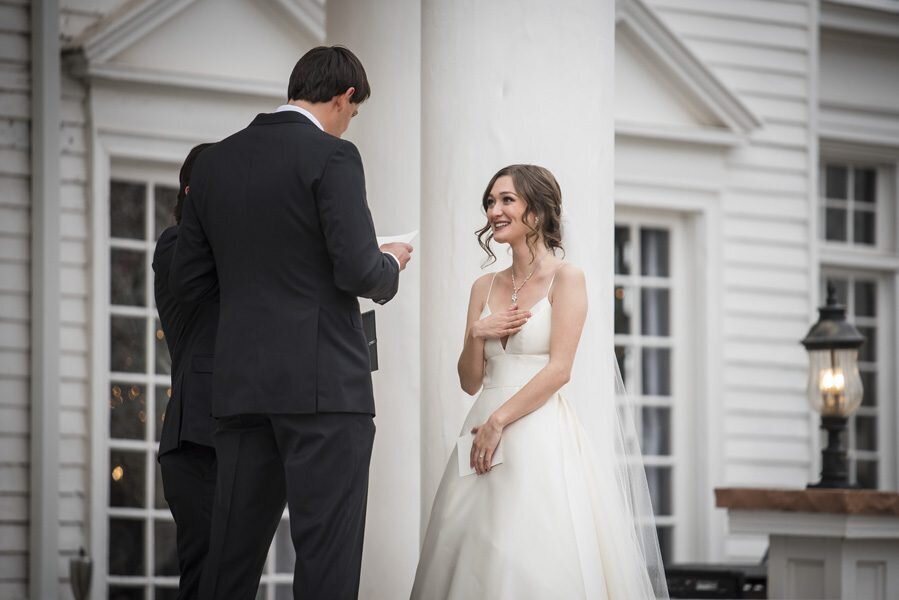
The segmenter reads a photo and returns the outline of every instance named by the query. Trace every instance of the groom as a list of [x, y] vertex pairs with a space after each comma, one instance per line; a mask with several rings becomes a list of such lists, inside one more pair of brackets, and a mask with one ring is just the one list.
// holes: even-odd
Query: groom
[[219, 481], [213, 509], [210, 550], [201, 587], [201, 599], [254, 599], [269, 546], [287, 501], [296, 556], [293, 590], [295, 599], [346, 599], [357, 598], [365, 516], [369, 464], [375, 428], [369, 358], [357, 296], [385, 303], [397, 293], [400, 272], [409, 261], [412, 248], [406, 244], [388, 244], [379, 248], [366, 200], [362, 162], [355, 145], [340, 139], [370, 91], [365, 71], [356, 56], [343, 47], [318, 47], [305, 54], [294, 67], [288, 86], [288, 102], [273, 113], [258, 115], [248, 127], [203, 152], [194, 167], [171, 272], [171, 285], [182, 301], [196, 301], [220, 290], [220, 318], [215, 352], [213, 414], [219, 420], [215, 437]]

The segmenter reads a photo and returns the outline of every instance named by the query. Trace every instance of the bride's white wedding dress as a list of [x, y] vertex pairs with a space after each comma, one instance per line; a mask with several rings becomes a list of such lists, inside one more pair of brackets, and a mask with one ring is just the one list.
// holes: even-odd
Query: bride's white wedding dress
[[[626, 529], [614, 520], [623, 518], [616, 502], [609, 502], [609, 494], [598, 491], [604, 480], [615, 486], [613, 472], [595, 462], [583, 429], [562, 391], [548, 399], [540, 408], [505, 428], [501, 440], [504, 461], [485, 475], [459, 476], [457, 449], [449, 459], [434, 502], [411, 595], [414, 600], [518, 600], [579, 599], [640, 600], [654, 597], [641, 555], [619, 538]], [[531, 318], [516, 335], [509, 337], [505, 349], [496, 338], [485, 343], [486, 369], [482, 390], [463, 424], [462, 434], [481, 424], [549, 362], [552, 305], [546, 296], [533, 306]], [[491, 312], [486, 302], [481, 317]]]

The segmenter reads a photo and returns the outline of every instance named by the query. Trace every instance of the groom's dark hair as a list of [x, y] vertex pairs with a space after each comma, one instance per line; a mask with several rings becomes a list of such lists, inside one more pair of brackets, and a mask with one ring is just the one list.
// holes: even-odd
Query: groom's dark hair
[[365, 71], [361, 62], [350, 50], [341, 46], [319, 46], [309, 51], [300, 58], [292, 71], [288, 86], [288, 100], [303, 100], [313, 103], [327, 102], [335, 96], [342, 94], [351, 87], [356, 89], [350, 101], [358, 105], [369, 97], [371, 92]]
[[180, 225], [183, 203], [188, 194], [187, 187], [189, 186], [190, 178], [194, 162], [201, 152], [213, 144], [211, 143], [201, 143], [190, 150], [181, 168], [179, 175], [179, 189], [174, 210], [175, 223]]

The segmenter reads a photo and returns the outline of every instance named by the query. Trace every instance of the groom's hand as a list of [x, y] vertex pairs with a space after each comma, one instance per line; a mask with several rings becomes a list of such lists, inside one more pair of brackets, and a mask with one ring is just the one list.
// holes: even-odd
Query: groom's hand
[[400, 271], [404, 270], [408, 262], [410, 261], [413, 248], [410, 244], [399, 242], [392, 242], [380, 246], [380, 251], [383, 253], [388, 253], [395, 257], [399, 263]]

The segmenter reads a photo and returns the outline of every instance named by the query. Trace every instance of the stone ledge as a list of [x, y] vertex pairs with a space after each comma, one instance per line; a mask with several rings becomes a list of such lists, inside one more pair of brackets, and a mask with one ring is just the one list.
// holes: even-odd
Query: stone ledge
[[829, 513], [849, 515], [899, 516], [899, 493], [867, 490], [821, 489], [715, 488], [716, 507], [737, 510], [774, 511], [816, 513]]

